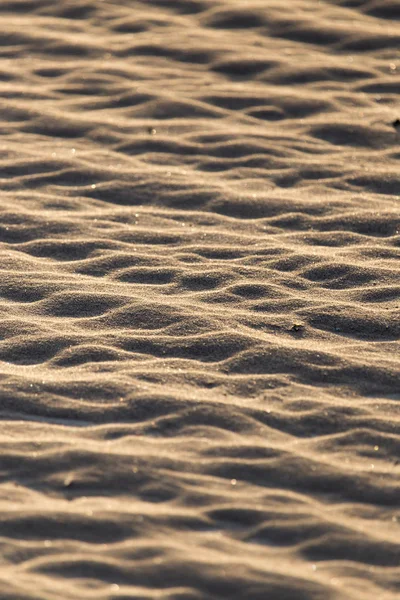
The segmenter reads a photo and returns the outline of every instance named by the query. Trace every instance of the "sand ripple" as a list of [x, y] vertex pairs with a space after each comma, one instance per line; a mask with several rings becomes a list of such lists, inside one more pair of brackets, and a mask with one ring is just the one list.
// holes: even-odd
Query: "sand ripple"
[[146, 2], [123, 0], [13, 0], [1, 2], [0, 67], [0, 264], [1, 484], [0, 488], [1, 598], [5, 600], [113, 599], [394, 600], [400, 595], [400, 413], [399, 404], [400, 298], [399, 133], [392, 124], [398, 119], [400, 11], [394, 0], [294, 0], [284, 8], [281, 0], [153, 0]]

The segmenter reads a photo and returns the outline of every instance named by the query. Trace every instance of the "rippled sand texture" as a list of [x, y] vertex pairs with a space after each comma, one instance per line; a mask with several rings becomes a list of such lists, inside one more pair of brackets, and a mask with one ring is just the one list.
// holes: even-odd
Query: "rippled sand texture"
[[175, 600], [395, 600], [400, 595], [400, 169], [400, 134], [392, 124], [400, 117], [400, 6], [397, 0], [255, 0], [104, 0], [3, 0], [0, 4], [0, 200], [0, 375], [1, 427], [0, 596], [2, 600], [152, 599]]

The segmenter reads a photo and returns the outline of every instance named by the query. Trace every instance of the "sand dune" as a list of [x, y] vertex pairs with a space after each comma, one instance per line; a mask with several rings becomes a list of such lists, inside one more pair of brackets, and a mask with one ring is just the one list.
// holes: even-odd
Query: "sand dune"
[[150, 599], [181, 600], [394, 600], [400, 596], [400, 202], [399, 139], [400, 5], [394, 0], [160, 0], [3, 0], [0, 4], [0, 260], [1, 541], [0, 596], [2, 600]]

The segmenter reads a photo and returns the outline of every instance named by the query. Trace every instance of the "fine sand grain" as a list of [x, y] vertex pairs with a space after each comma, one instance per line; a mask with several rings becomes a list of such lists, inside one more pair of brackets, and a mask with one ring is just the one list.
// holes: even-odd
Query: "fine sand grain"
[[400, 102], [400, 3], [396, 0], [4, 0], [0, 1], [0, 389], [1, 423], [0, 600], [394, 600], [400, 598]]

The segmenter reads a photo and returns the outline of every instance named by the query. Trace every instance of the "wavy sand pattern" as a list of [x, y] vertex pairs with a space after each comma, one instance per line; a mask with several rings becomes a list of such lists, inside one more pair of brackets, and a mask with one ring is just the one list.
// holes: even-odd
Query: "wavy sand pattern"
[[400, 6], [397, 0], [236, 0], [3, 0], [0, 4], [0, 189], [0, 371], [1, 427], [0, 596], [2, 600], [151, 599], [178, 600], [394, 600], [400, 596], [400, 210], [399, 131], [392, 125], [400, 116]]

